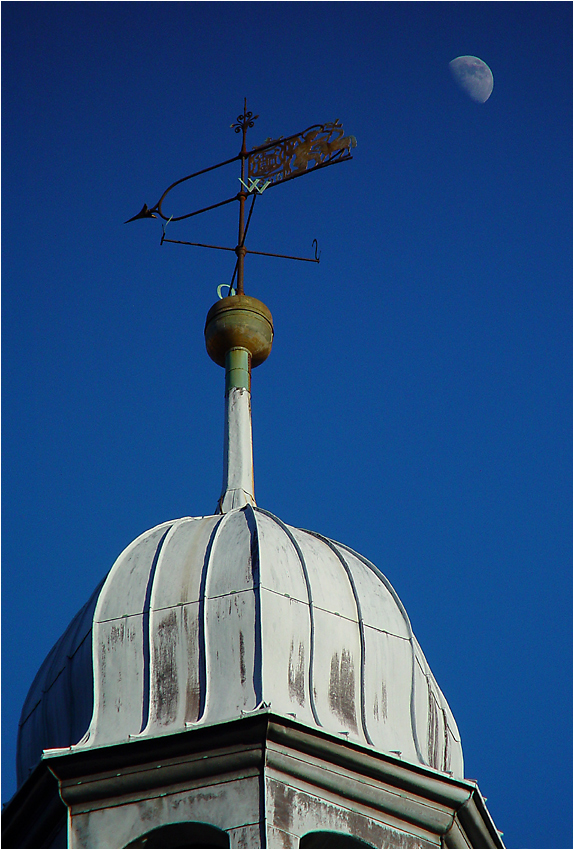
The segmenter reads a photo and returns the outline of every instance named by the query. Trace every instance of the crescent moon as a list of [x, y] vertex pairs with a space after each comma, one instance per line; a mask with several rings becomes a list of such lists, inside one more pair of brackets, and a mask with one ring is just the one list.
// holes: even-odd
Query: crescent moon
[[494, 84], [493, 75], [487, 64], [476, 56], [459, 56], [448, 63], [451, 73], [457, 85], [473, 100], [480, 103], [486, 102], [492, 93]]

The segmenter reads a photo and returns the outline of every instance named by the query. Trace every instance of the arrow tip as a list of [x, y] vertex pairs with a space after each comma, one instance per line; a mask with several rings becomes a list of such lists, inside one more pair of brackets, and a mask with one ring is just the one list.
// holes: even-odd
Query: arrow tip
[[148, 218], [158, 218], [148, 207], [145, 203], [139, 213], [125, 222], [123, 223], [128, 223], [139, 219]]

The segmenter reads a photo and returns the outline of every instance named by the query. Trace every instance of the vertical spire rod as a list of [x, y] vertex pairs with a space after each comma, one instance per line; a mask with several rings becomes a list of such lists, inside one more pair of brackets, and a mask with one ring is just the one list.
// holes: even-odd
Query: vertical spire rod
[[271, 314], [267, 307], [255, 298], [240, 293], [224, 298], [212, 306], [207, 316], [205, 328], [206, 347], [209, 355], [218, 365], [225, 367], [225, 411], [223, 489], [218, 504], [218, 510], [221, 514], [246, 505], [255, 505], [254, 486], [251, 405], [251, 369], [264, 362], [271, 350], [273, 337], [273, 322]]
[[246, 136], [249, 123], [245, 97], [244, 104], [244, 113], [242, 125], [242, 145], [240, 153], [241, 159], [241, 189], [239, 195], [239, 202], [240, 206], [239, 217], [239, 221], [238, 244], [236, 250], [238, 259], [237, 274], [237, 294], [240, 295], [244, 294], [244, 261], [246, 250], [244, 246], [245, 226], [245, 202], [247, 195], [245, 188], [245, 168], [247, 151], [246, 142]]
[[225, 366], [226, 374], [225, 421], [224, 434], [224, 461], [222, 494], [217, 504], [221, 513], [250, 504], [255, 506], [254, 487], [251, 405], [250, 381], [251, 377], [251, 356], [247, 348], [231, 348], [227, 353]]

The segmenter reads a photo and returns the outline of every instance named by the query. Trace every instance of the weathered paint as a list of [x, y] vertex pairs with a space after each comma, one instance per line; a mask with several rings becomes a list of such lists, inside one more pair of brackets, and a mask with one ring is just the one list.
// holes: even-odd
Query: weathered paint
[[[277, 714], [385, 752], [401, 752], [403, 760], [462, 776], [462, 753], [456, 723], [411, 630], [409, 620], [393, 588], [376, 567], [347, 547], [303, 530], [291, 528], [263, 510], [247, 506], [216, 517], [186, 518], [158, 526], [135, 540], [117, 560], [98, 595], [93, 620], [94, 707], [87, 735], [80, 729], [75, 742], [59, 736], [57, 718], [49, 713], [44, 718], [49, 736], [32, 718], [42, 715], [45, 683], [38, 679], [28, 700], [41, 706], [24, 718], [23, 735], [28, 741], [22, 752], [33, 765], [43, 747], [73, 744], [82, 749], [232, 720], [267, 704]], [[66, 659], [52, 660], [53, 669], [66, 669]]]
[[224, 446], [224, 468], [222, 494], [219, 501], [219, 511], [223, 513], [247, 505], [255, 505], [254, 487], [251, 409], [251, 394], [247, 388], [233, 386], [227, 391], [225, 403]]
[[[323, 788], [320, 794], [297, 788], [295, 784], [286, 784], [290, 781], [280, 773], [276, 779], [272, 774], [266, 780], [268, 821], [287, 836], [292, 836], [288, 847], [299, 847], [300, 837], [318, 831], [332, 832], [339, 836], [350, 836], [363, 841], [371, 847], [414, 848], [430, 848], [439, 846], [437, 841], [430, 835], [421, 835], [422, 830], [408, 832], [405, 828], [400, 829], [398, 825], [394, 828], [378, 819], [372, 812], [366, 813], [363, 808], [358, 812], [344, 802], [334, 794], [328, 795]], [[272, 844], [268, 846], [282, 846]]]
[[180, 822], [204, 822], [229, 832], [235, 839], [232, 847], [253, 847], [262, 846], [260, 842], [245, 844], [240, 843], [245, 834], [251, 838], [259, 834], [259, 825], [253, 831], [248, 825], [258, 820], [260, 791], [258, 777], [249, 777], [239, 781], [205, 785], [198, 794], [193, 788], [177, 789], [149, 799], [137, 800], [127, 805], [107, 807], [97, 805], [84, 807], [85, 811], [78, 817], [71, 816], [71, 842], [68, 846], [78, 848], [123, 847], [158, 825]]
[[[228, 834], [231, 848], [305, 847], [305, 835], [318, 831], [349, 835], [376, 847], [504, 847], [475, 781], [455, 779], [431, 768], [411, 763], [289, 718], [282, 718], [265, 707], [227, 723], [199, 725], [171, 734], [140, 737], [125, 745], [46, 752], [45, 757], [3, 812], [3, 845], [9, 847], [67, 846], [92, 848], [126, 846], [141, 841], [159, 827], [174, 824], [210, 823]], [[50, 842], [68, 811], [68, 844]]]

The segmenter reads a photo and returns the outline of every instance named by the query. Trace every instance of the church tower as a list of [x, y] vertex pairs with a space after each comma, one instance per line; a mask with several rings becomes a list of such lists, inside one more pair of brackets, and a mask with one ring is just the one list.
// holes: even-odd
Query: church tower
[[[255, 503], [251, 416], [251, 374], [271, 353], [274, 320], [267, 306], [244, 292], [245, 201], [275, 176], [271, 165], [258, 173], [245, 146], [245, 134], [253, 119], [246, 109], [238, 121], [243, 133], [239, 239], [236, 254], [237, 287], [210, 308], [204, 328], [208, 355], [225, 370], [224, 474], [222, 492], [214, 515], [167, 521], [142, 534], [126, 548], [44, 661], [30, 689], [21, 716], [18, 751], [18, 790], [3, 812], [3, 847], [143, 848], [504, 847], [475, 781], [464, 779], [462, 748], [456, 722], [414, 635], [406, 611], [391, 584], [375, 565], [348, 547], [316, 532], [293, 528]], [[315, 129], [265, 146], [268, 155], [297, 137], [291, 148], [293, 175], [349, 157], [352, 145], [337, 129], [334, 143]], [[137, 217], [163, 217], [161, 202], [152, 209], [145, 207]]]

